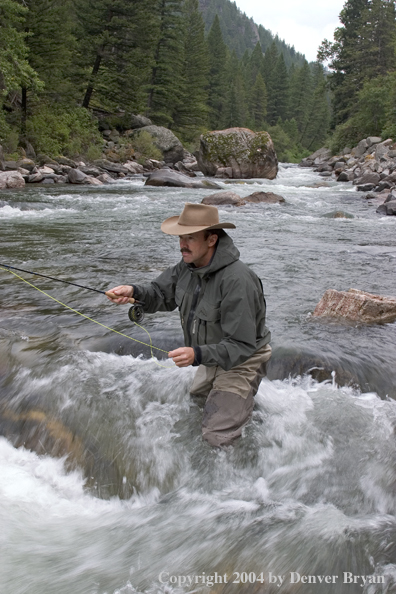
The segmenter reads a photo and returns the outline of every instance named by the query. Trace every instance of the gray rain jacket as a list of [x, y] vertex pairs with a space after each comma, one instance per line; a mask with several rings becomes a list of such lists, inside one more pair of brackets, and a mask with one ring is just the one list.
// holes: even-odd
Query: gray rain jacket
[[266, 305], [261, 282], [255, 273], [245, 264], [239, 260], [240, 253], [229, 236], [225, 233], [219, 238], [213, 258], [207, 266], [199, 268], [187, 264], [182, 260], [176, 265], [167, 269], [157, 278], [148, 285], [134, 285], [134, 297], [144, 301], [144, 310], [150, 314], [160, 310], [172, 311], [178, 306], [186, 345], [194, 348], [195, 356], [194, 365], [219, 366], [224, 370], [228, 370], [244, 362], [259, 349], [270, 342], [270, 333], [265, 324]]

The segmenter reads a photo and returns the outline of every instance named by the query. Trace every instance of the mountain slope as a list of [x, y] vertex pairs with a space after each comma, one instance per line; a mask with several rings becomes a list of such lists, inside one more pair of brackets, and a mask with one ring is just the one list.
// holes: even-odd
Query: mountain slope
[[235, 3], [228, 0], [199, 0], [199, 4], [205, 22], [206, 32], [208, 32], [217, 13], [218, 14], [224, 40], [231, 51], [235, 49], [236, 55], [240, 58], [246, 50], [252, 51], [259, 40], [264, 53], [274, 40], [279, 52], [283, 54], [287, 67], [290, 67], [293, 63], [297, 66], [302, 66], [305, 57], [284, 41], [275, 36], [261, 25], [258, 25], [237, 7]]

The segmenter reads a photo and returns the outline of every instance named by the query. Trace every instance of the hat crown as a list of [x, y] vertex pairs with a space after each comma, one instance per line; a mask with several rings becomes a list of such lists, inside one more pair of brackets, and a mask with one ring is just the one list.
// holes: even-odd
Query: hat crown
[[178, 221], [179, 225], [186, 226], [210, 226], [219, 224], [219, 216], [217, 208], [209, 205], [186, 203]]
[[219, 222], [219, 214], [217, 208], [213, 205], [186, 203], [180, 216], [174, 216], [166, 219], [161, 226], [161, 230], [165, 233], [171, 235], [187, 235], [192, 234], [209, 229], [235, 229], [235, 224], [227, 222]]

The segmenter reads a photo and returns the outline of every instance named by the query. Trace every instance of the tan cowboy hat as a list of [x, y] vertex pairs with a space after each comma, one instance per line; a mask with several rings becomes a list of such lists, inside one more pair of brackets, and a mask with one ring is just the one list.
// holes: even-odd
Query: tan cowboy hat
[[186, 203], [180, 216], [174, 216], [166, 219], [161, 226], [161, 230], [165, 233], [171, 235], [183, 235], [192, 234], [200, 231], [214, 229], [219, 229], [228, 228], [226, 229], [236, 228], [234, 224], [226, 222], [221, 224], [219, 221], [219, 216], [217, 208], [209, 205], [201, 204]]

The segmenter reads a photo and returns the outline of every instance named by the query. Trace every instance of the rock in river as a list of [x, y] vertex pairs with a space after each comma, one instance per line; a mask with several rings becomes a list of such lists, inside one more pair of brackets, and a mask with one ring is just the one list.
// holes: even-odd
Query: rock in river
[[214, 182], [205, 179], [199, 181], [181, 173], [168, 169], [163, 169], [157, 170], [150, 174], [145, 183], [145, 185], [152, 186], [167, 186], [176, 187], [197, 188], [220, 189], [222, 187]]
[[273, 204], [284, 203], [286, 202], [283, 197], [272, 192], [257, 191], [243, 198], [246, 202], [259, 203], [264, 203]]
[[219, 169], [225, 172], [223, 176], [236, 179], [259, 178], [275, 179], [278, 171], [278, 161], [270, 135], [266, 131], [254, 132], [245, 128], [232, 128], [223, 130], [207, 132], [201, 136], [199, 152], [197, 158], [200, 170], [206, 175], [215, 176]]
[[328, 317], [348, 320], [349, 321], [361, 323], [379, 323], [390, 322], [396, 319], [396, 298], [375, 295], [355, 289], [350, 289], [346, 292], [329, 289], [325, 293], [313, 312], [313, 316], [318, 317]]
[[240, 206], [246, 204], [243, 198], [233, 191], [225, 191], [217, 192], [206, 197], [202, 201], [203, 204], [212, 205], [225, 205]]

